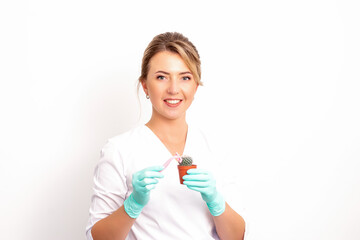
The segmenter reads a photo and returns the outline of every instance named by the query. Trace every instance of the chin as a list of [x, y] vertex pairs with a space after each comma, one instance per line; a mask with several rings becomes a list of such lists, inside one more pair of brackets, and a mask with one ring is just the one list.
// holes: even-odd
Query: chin
[[171, 117], [164, 117], [167, 119], [171, 121], [177, 120], [183, 118], [180, 116], [177, 117], [173, 116]]
[[152, 113], [155, 114], [159, 117], [165, 120], [174, 121], [174, 120], [178, 120], [184, 118], [185, 120], [186, 112], [182, 111], [165, 111], [167, 110], [160, 111], [162, 110], [158, 111], [154, 110], [156, 111]]
[[185, 115], [181, 114], [182, 115], [163, 115], [164, 118], [170, 120], [176, 120], [184, 118]]

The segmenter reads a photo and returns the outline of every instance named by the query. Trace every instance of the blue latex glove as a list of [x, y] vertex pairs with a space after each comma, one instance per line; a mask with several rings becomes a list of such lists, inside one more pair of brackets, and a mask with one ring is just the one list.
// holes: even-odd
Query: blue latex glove
[[182, 183], [190, 189], [200, 192], [203, 199], [206, 203], [210, 212], [214, 216], [218, 216], [222, 214], [225, 210], [225, 200], [217, 190], [216, 187], [216, 182], [214, 176], [209, 172], [204, 170], [198, 169], [191, 169], [187, 171], [187, 175], [183, 176], [184, 182]]
[[140, 214], [143, 208], [148, 202], [150, 199], [150, 191], [155, 188], [156, 184], [160, 181], [156, 178], [162, 178], [165, 176], [158, 171], [163, 170], [164, 166], [154, 166], [152, 167], [146, 168], [133, 174], [132, 181], [133, 191], [129, 197], [124, 202], [124, 208], [127, 214], [132, 218], [137, 218]]

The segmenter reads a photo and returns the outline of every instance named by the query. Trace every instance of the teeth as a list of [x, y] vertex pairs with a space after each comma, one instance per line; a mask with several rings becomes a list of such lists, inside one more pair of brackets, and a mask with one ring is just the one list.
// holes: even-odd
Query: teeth
[[165, 101], [171, 104], [176, 104], [180, 102], [180, 100], [167, 100]]

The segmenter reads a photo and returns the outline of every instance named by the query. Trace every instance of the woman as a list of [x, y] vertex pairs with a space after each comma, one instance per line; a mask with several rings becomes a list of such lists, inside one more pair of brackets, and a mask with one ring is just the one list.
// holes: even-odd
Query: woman
[[[103, 149], [101, 159], [95, 170], [94, 183], [94, 193], [90, 210], [90, 217], [87, 229], [87, 238], [95, 240], [112, 239], [243, 239], [245, 228], [245, 223], [242, 217], [229, 206], [216, 188], [215, 179], [210, 170], [216, 170], [216, 161], [211, 154], [211, 150], [204, 135], [186, 122], [186, 112], [193, 100], [198, 87], [201, 83], [200, 58], [195, 46], [185, 37], [178, 33], [165, 33], [157, 36], [151, 41], [144, 53], [141, 75], [139, 81], [146, 95], [152, 104], [152, 117], [145, 126], [140, 126], [109, 140]], [[179, 178], [175, 160], [165, 170], [163, 165], [165, 161], [178, 153], [191, 156], [200, 169], [190, 169], [184, 177], [184, 185], [179, 184]]]

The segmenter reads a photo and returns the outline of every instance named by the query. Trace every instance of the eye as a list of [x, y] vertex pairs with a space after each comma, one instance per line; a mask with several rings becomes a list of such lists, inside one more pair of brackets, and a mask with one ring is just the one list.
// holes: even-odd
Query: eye
[[189, 76], [185, 76], [181, 79], [186, 80], [191, 80], [191, 79]]
[[160, 75], [156, 77], [156, 78], [160, 80], [164, 80], [165, 78], [165, 76]]

